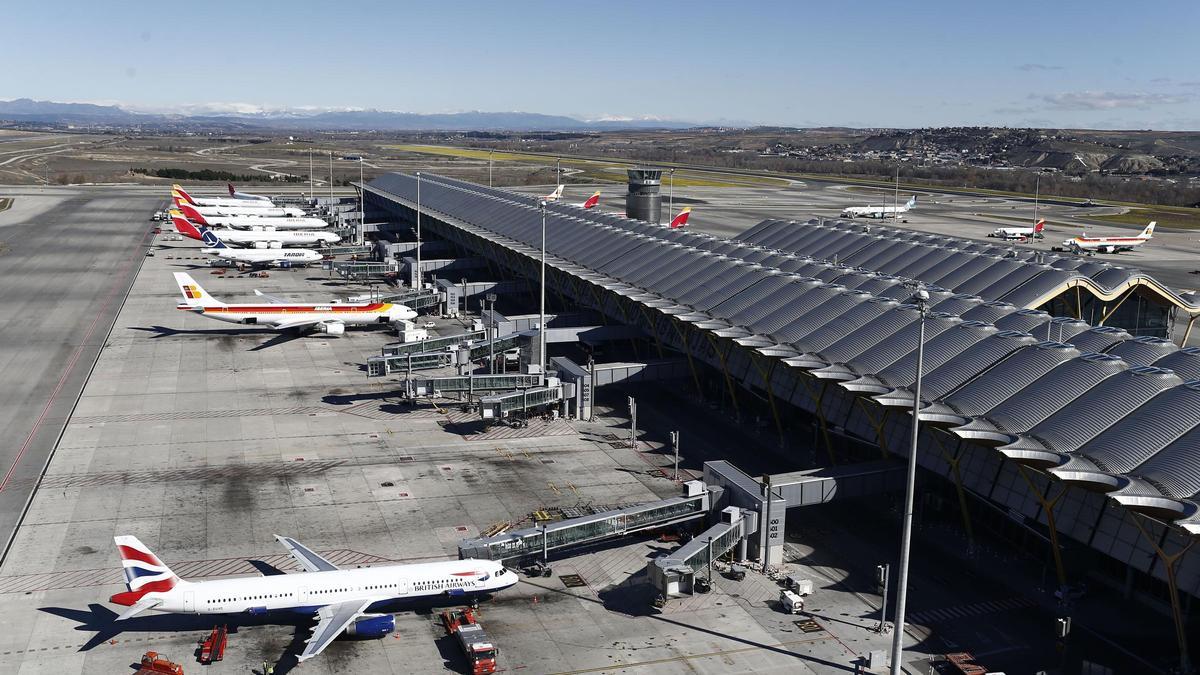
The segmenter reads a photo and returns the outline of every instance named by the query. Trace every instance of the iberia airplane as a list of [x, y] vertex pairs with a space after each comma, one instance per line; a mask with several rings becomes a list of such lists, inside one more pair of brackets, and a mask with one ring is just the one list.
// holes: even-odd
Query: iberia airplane
[[684, 207], [681, 211], [669, 224], [669, 228], [676, 229], [686, 225], [691, 211], [691, 207]]
[[593, 195], [583, 202], [575, 205], [584, 209], [590, 209], [596, 207], [599, 203], [601, 192], [597, 190]]
[[556, 201], [562, 197], [565, 185], [559, 184], [553, 192], [540, 198], [541, 201], [552, 202]]
[[250, 229], [267, 228], [295, 230], [302, 229], [321, 229], [326, 228], [330, 225], [322, 219], [313, 217], [238, 215], [229, 215], [207, 216], [199, 212], [196, 208], [185, 202], [177, 200], [176, 205], [181, 212], [190, 220], [201, 225], [210, 226], [223, 226], [239, 229]]
[[1085, 234], [1063, 241], [1063, 247], [1077, 253], [1084, 252], [1116, 253], [1133, 249], [1143, 245], [1152, 238], [1156, 222], [1150, 222], [1146, 228], [1139, 234], [1133, 237], [1089, 237]]
[[110, 602], [130, 608], [115, 620], [123, 622], [147, 610], [198, 615], [240, 614], [260, 615], [276, 611], [315, 615], [317, 622], [298, 659], [301, 663], [318, 655], [340, 634], [379, 639], [395, 630], [394, 616], [386, 611], [390, 605], [413, 599], [443, 596], [457, 598], [477, 597], [509, 588], [518, 582], [516, 573], [506, 569], [500, 562], [471, 559], [427, 563], [390, 565], [342, 570], [318, 554], [289, 537], [275, 536], [305, 571], [295, 573], [192, 582], [181, 579], [135, 536], [115, 536], [128, 591], [111, 595]]
[[357, 303], [337, 302], [321, 305], [303, 305], [256, 291], [267, 302], [248, 304], [227, 304], [214, 299], [188, 274], [176, 272], [174, 276], [185, 300], [177, 308], [221, 321], [233, 323], [265, 326], [280, 331], [291, 329], [314, 330], [332, 335], [342, 335], [348, 325], [385, 325], [415, 318], [418, 313], [405, 305], [381, 302]]
[[294, 207], [256, 206], [257, 202], [250, 201], [251, 206], [247, 206], [245, 201], [237, 205], [202, 206], [194, 204], [177, 191], [172, 190], [172, 200], [177, 208], [185, 204], [206, 216], [252, 216], [275, 217], [301, 217], [305, 215], [304, 210]]
[[217, 198], [193, 197], [189, 194], [178, 184], [172, 184], [172, 191], [178, 193], [186, 202], [195, 206], [227, 206], [269, 208], [274, 208], [274, 204], [268, 200], [252, 200], [228, 198]]

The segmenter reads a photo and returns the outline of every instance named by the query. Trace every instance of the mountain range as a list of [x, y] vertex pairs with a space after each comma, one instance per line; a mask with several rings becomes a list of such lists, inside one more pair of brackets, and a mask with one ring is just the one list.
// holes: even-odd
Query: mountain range
[[55, 125], [145, 127], [299, 130], [408, 131], [593, 131], [636, 129], [680, 129], [698, 126], [688, 122], [658, 119], [624, 119], [580, 120], [572, 117], [521, 112], [469, 112], [429, 114], [373, 110], [325, 111], [316, 112], [291, 110], [248, 113], [231, 112], [218, 114], [144, 113], [128, 111], [118, 106], [30, 100], [24, 98], [0, 102], [0, 121]]

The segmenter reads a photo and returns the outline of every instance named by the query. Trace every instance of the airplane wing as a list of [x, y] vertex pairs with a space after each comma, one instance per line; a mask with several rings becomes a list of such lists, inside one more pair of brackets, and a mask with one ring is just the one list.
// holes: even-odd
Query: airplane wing
[[318, 622], [314, 628], [312, 635], [306, 642], [306, 647], [296, 659], [301, 662], [317, 656], [357, 618], [362, 615], [366, 608], [379, 599], [372, 599], [364, 601], [357, 600], [324, 606], [317, 612]]
[[271, 327], [275, 330], [282, 331], [292, 329], [297, 329], [315, 326], [323, 321], [319, 320], [313, 319], [303, 319], [294, 321], [274, 324]]
[[115, 621], [123, 621], [131, 618], [143, 612], [154, 608], [163, 603], [162, 598], [143, 597], [121, 614]]
[[289, 304], [289, 301], [280, 297], [265, 293], [255, 288], [254, 292], [256, 296], [261, 297], [274, 304]]
[[277, 539], [301, 565], [309, 572], [334, 571], [339, 569], [327, 560], [298, 542], [291, 538], [275, 535]]

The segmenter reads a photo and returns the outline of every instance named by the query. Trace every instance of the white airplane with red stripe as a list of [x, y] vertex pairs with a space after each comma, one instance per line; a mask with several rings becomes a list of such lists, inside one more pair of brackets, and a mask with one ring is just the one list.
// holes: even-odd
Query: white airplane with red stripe
[[517, 584], [517, 575], [499, 562], [473, 559], [414, 564], [398, 564], [344, 570], [289, 537], [275, 536], [305, 571], [296, 573], [190, 582], [179, 577], [135, 536], [114, 537], [122, 562], [127, 591], [112, 595], [109, 602], [129, 608], [115, 620], [124, 621], [146, 611], [201, 615], [266, 614], [277, 611], [314, 615], [318, 620], [297, 660], [303, 662], [320, 654], [334, 639], [344, 633], [351, 636], [381, 638], [395, 631], [394, 616], [387, 611], [392, 607], [413, 599], [444, 597], [467, 599], [497, 592]]
[[169, 214], [177, 232], [186, 237], [200, 241], [204, 241], [203, 231], [210, 231], [226, 244], [243, 247], [262, 248], [277, 248], [293, 246], [330, 246], [341, 241], [341, 237], [335, 233], [324, 231], [303, 230], [299, 231], [285, 230], [274, 230], [268, 231], [221, 229], [209, 230], [203, 226], [199, 228], [183, 217], [180, 212], [173, 210]]
[[198, 224], [208, 226], [223, 226], [238, 229], [275, 229], [280, 230], [323, 229], [330, 225], [320, 218], [310, 217], [278, 217], [247, 215], [206, 216], [188, 203], [181, 201], [176, 201], [177, 207], [188, 219]]
[[1077, 253], [1084, 252], [1116, 253], [1133, 249], [1143, 245], [1152, 238], [1156, 222], [1150, 222], [1146, 228], [1139, 234], [1133, 237], [1088, 237], [1086, 233], [1063, 242], [1063, 247]]
[[583, 209], [590, 209], [595, 207], [599, 204], [601, 193], [601, 191], [596, 191], [593, 195], [583, 202], [574, 205]]
[[354, 303], [350, 302], [334, 302], [318, 305], [299, 304], [257, 291], [254, 292], [266, 302], [246, 304], [228, 304], [212, 298], [189, 274], [177, 272], [173, 275], [185, 300], [176, 309], [187, 311], [220, 321], [249, 325], [259, 325], [278, 330], [314, 330], [332, 335], [343, 335], [347, 326], [387, 325], [416, 318], [417, 312], [405, 305], [383, 302]]
[[274, 204], [270, 200], [254, 199], [256, 200], [213, 197], [193, 197], [178, 184], [172, 184], [172, 192], [178, 192], [186, 202], [195, 206], [207, 206], [212, 207], [217, 206], [263, 208], [274, 208]]
[[172, 200], [176, 208], [180, 208], [181, 204], [186, 204], [205, 216], [250, 216], [273, 217], [303, 217], [305, 214], [304, 210], [294, 207], [278, 207], [271, 205], [265, 207], [257, 206], [246, 206], [242, 204], [234, 205], [201, 206], [190, 202], [178, 191], [172, 190]]

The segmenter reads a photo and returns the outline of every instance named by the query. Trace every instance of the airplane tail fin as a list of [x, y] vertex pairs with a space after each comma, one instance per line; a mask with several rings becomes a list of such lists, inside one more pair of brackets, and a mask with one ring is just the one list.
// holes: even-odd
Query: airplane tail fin
[[691, 211], [691, 207], [684, 207], [681, 211], [670, 223], [669, 228], [676, 229], [686, 225]]
[[559, 184], [554, 191], [545, 197], [545, 201], [555, 201], [562, 197], [565, 187], [565, 185]]
[[1151, 239], [1153, 235], [1154, 229], [1156, 225], [1156, 221], [1151, 221], [1148, 225], [1142, 232], [1138, 237], [1142, 239]]
[[211, 248], [216, 249], [225, 249], [229, 247], [211, 230], [205, 228], [200, 230], [201, 240]]
[[189, 204], [194, 206], [196, 203], [192, 197], [178, 184], [172, 184], [172, 190], [180, 195], [185, 202]]
[[186, 237], [198, 240], [202, 240], [202, 235], [200, 231], [178, 211], [172, 210], [170, 214], [172, 221], [177, 232]]
[[580, 206], [585, 209], [589, 209], [594, 207], [598, 205], [601, 194], [601, 191], [597, 191]]
[[917, 201], [917, 197], [918, 196], [914, 195], [906, 202], [905, 206], [910, 209], [916, 206]]
[[1034, 233], [1042, 233], [1045, 228], [1045, 223], [1044, 219], [1039, 219], [1035, 224], [1033, 229]]
[[236, 195], [236, 190], [233, 184], [231, 183], [227, 183], [228, 192], [231, 197], [235, 197]]
[[154, 592], [162, 593], [170, 591], [180, 584], [187, 583], [180, 578], [136, 537], [125, 535], [113, 537], [121, 559], [127, 592], [115, 594], [110, 600], [114, 603], [135, 608], [120, 617], [128, 618], [139, 612], [157, 605], [158, 601], [142, 600], [146, 594]]
[[180, 211], [190, 220], [202, 225], [208, 226], [210, 224], [201, 213], [189, 204], [180, 204]]
[[210, 295], [187, 273], [178, 272], [174, 274], [177, 283], [184, 298], [184, 304], [190, 307], [217, 307], [224, 306], [224, 303], [216, 300]]

